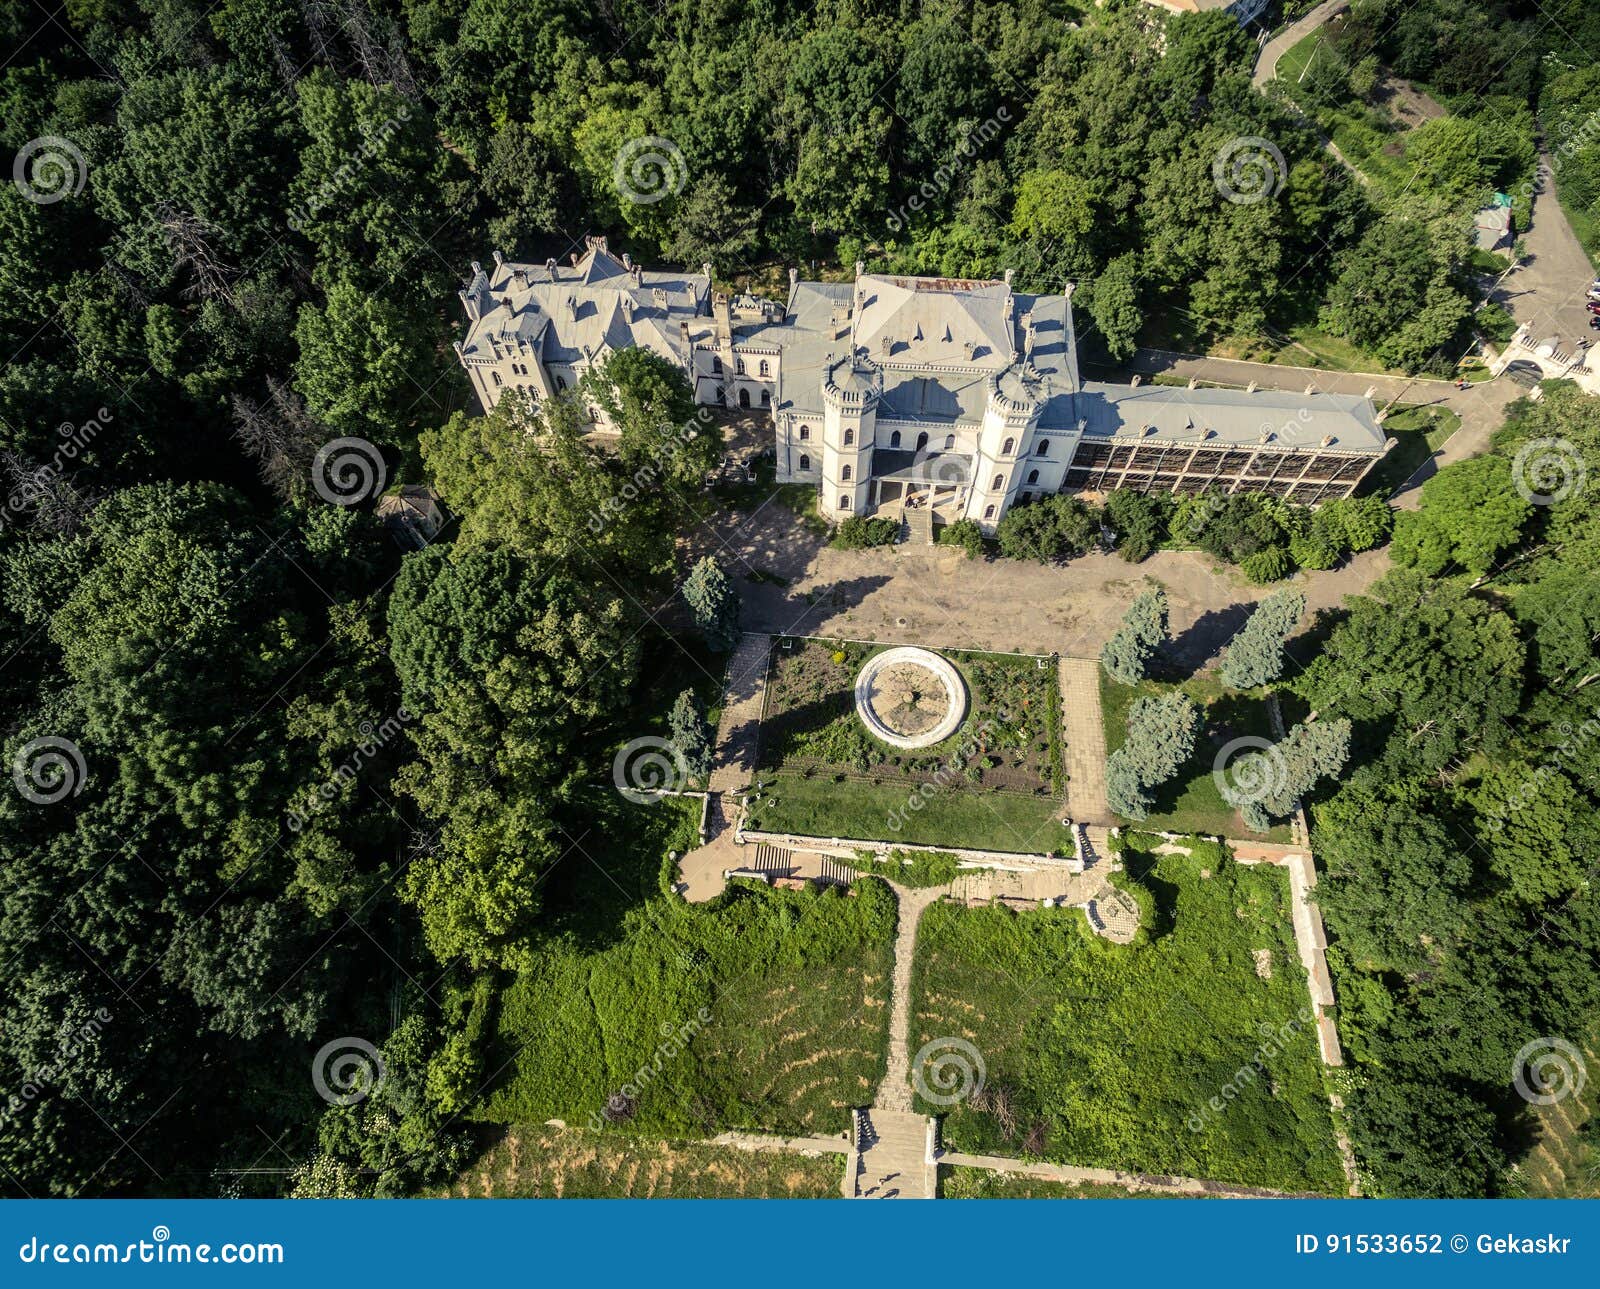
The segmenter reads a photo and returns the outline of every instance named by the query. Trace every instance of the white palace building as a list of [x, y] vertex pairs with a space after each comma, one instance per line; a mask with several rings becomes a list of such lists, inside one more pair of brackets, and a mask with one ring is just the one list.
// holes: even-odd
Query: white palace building
[[[701, 404], [768, 410], [774, 426], [778, 481], [815, 483], [824, 513], [833, 518], [926, 507], [942, 521], [971, 517], [990, 532], [1009, 507], [1055, 491], [1103, 493], [1119, 487], [1178, 492], [1258, 492], [1309, 504], [1347, 495], [1385, 452], [1387, 442], [1368, 397], [1107, 384], [1080, 380], [1070, 287], [1060, 295], [1014, 293], [1009, 281], [868, 275], [858, 263], [853, 283], [802, 282], [792, 269], [786, 304], [713, 292], [709, 264], [698, 275], [648, 271], [609, 252], [604, 238], [589, 238], [585, 255], [538, 265], [512, 264], [496, 252], [490, 272], [477, 265], [462, 296], [469, 328], [456, 350], [486, 410], [510, 388], [526, 389], [536, 402], [577, 386], [585, 372], [622, 347], [642, 346], [683, 367]], [[604, 413], [590, 405], [597, 430], [606, 430]]]

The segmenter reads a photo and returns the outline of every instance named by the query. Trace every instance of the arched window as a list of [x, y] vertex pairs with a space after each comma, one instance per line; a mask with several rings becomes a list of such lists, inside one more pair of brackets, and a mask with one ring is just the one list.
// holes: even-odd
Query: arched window
[[1013, 452], [1015, 445], [1015, 438], [1007, 438], [1004, 442], [1002, 449], [1002, 455], [1008, 455]]
[[803, 453], [799, 459], [799, 469], [802, 471], [808, 471], [811, 467], [809, 455]]
[[851, 509], [851, 500], [849, 496], [845, 495], [841, 495], [839, 501], [838, 509], [847, 511]]
[[723, 373], [723, 365], [720, 356], [712, 355], [711, 362], [711, 370], [714, 375], [719, 375]]
[[745, 365], [742, 357], [736, 357], [736, 373], [741, 375], [745, 374]]
[[916, 450], [920, 451], [927, 446], [929, 435], [925, 432], [919, 434], [916, 445]]
[[564, 378], [559, 374], [555, 376], [555, 385], [558, 392], [566, 390], [566, 383]]
[[997, 491], [1002, 489], [1004, 485], [1004, 475], [997, 474], [994, 478], [991, 489]]
[[901, 443], [901, 432], [897, 430], [892, 432], [890, 439], [890, 446], [897, 449]]
[[761, 360], [759, 364], [759, 376], [765, 378], [770, 375], [770, 367], [767, 360]]
[[799, 432], [798, 436], [801, 441], [807, 441], [810, 437], [810, 427], [802, 424], [799, 428]]
[[763, 408], [770, 408], [771, 402], [771, 394], [769, 390], [763, 389], [761, 393], [761, 403]]
[[854, 432], [851, 428], [844, 431], [844, 436], [843, 440], [844, 446], [851, 446], [854, 442]]
[[1042, 457], [1048, 456], [1050, 443], [1049, 439], [1039, 440], [1036, 450], [1036, 454]]
[[945, 437], [944, 446], [945, 450], [949, 450], [955, 448], [955, 437], [952, 433]]
[[848, 465], [842, 466], [841, 477], [842, 481], [847, 482], [851, 480], [852, 476], [852, 467]]
[[498, 372], [493, 372], [491, 373], [495, 387], [498, 388], [502, 386], [502, 378]]
[[985, 507], [984, 516], [985, 521], [993, 518], [995, 512], [995, 508], [992, 504]]
[[1027, 481], [1030, 485], [1039, 482], [1039, 471], [1037, 469], [1030, 471]]

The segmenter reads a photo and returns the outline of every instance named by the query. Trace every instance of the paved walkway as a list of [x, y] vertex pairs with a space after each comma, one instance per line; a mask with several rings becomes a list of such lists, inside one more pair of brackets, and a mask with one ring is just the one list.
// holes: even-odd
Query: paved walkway
[[1278, 63], [1285, 53], [1308, 34], [1328, 21], [1336, 9], [1348, 8], [1348, 0], [1327, 0], [1285, 29], [1261, 48], [1258, 54], [1253, 77], [1253, 85], [1259, 89], [1275, 77]]
[[1061, 658], [1059, 670], [1068, 779], [1067, 813], [1075, 822], [1109, 824], [1114, 823], [1106, 798], [1105, 769], [1106, 749], [1103, 730], [1100, 697], [1100, 665], [1097, 660], [1085, 658]]
[[716, 738], [715, 759], [709, 783], [710, 791], [733, 792], [748, 786], [755, 771], [770, 641], [766, 634], [745, 633], [729, 660], [725, 683], [725, 695]]
[[680, 861], [678, 892], [689, 903], [704, 903], [719, 895], [726, 884], [724, 875], [727, 870], [740, 867], [744, 860], [744, 849], [735, 843], [734, 815], [738, 807], [721, 793], [713, 793], [707, 812], [707, 840], [703, 845], [686, 853]]
[[1589, 327], [1585, 301], [1587, 289], [1595, 276], [1593, 268], [1559, 204], [1554, 189], [1556, 170], [1549, 152], [1540, 153], [1540, 189], [1533, 198], [1530, 226], [1518, 232], [1527, 252], [1524, 260], [1501, 280], [1492, 297], [1506, 307], [1520, 323], [1529, 324], [1536, 342], [1555, 337], [1563, 350], [1574, 351], [1579, 340], [1597, 336]]
[[1133, 1191], [1235, 1198], [1323, 1198], [1327, 1197], [1176, 1176], [1130, 1173], [1110, 1169], [1031, 1162], [998, 1156], [966, 1154], [940, 1151], [936, 1161], [943, 1165], [981, 1168], [996, 1172], [1029, 1176], [1066, 1183], [1114, 1186]]

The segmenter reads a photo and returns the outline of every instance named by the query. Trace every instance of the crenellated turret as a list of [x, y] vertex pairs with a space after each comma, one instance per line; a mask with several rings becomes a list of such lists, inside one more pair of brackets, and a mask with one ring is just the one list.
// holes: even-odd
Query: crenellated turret
[[863, 513], [868, 507], [878, 404], [883, 392], [883, 372], [863, 353], [852, 352], [841, 356], [831, 354], [824, 363], [821, 381], [824, 408], [822, 465], [824, 509], [840, 517]]
[[978, 521], [990, 534], [1015, 498], [1020, 470], [1049, 395], [1048, 381], [1025, 359], [991, 375], [987, 383], [987, 401], [978, 439], [973, 485], [968, 495], [966, 517]]

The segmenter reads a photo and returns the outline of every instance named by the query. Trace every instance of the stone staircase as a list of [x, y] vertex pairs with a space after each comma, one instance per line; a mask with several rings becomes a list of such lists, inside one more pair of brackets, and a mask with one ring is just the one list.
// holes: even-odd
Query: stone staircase
[[793, 852], [771, 844], [759, 843], [755, 848], [754, 860], [746, 866], [751, 870], [775, 877], [787, 875], [794, 867]]
[[860, 1153], [855, 1190], [856, 1198], [933, 1198], [933, 1166], [927, 1162], [928, 1119], [922, 1115], [879, 1108], [861, 1111], [857, 1118], [857, 1147]]
[[925, 544], [934, 544], [932, 511], [926, 507], [902, 510], [901, 540], [908, 543]]

